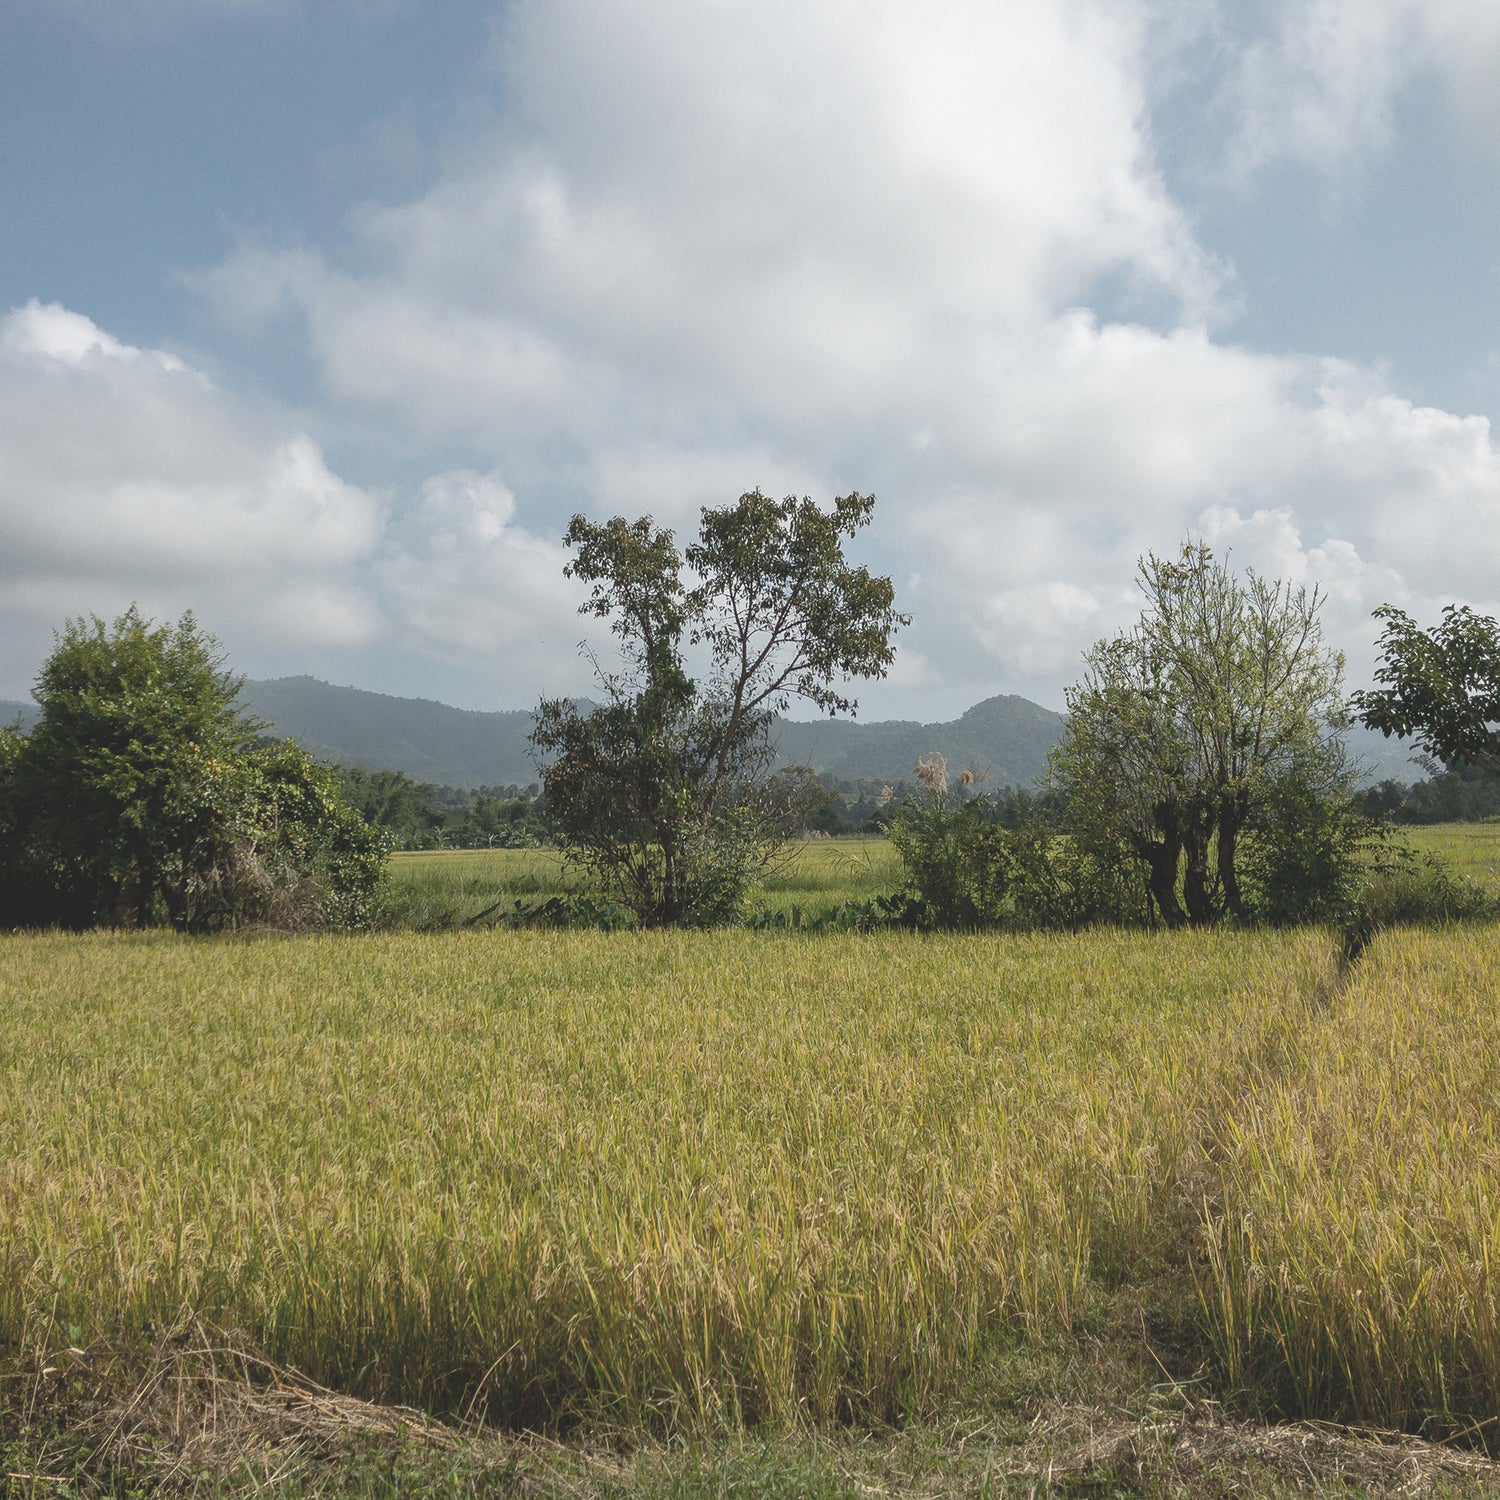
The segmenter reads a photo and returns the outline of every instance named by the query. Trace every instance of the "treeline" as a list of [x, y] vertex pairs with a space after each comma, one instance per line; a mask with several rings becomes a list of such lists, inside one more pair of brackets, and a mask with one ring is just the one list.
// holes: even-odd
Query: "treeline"
[[[888, 836], [892, 823], [920, 798], [921, 788], [915, 781], [901, 780], [891, 782], [840, 779], [824, 773], [815, 777], [822, 794], [812, 803], [798, 831], [802, 836], [825, 834], [831, 837]], [[1054, 812], [1061, 801], [1058, 792], [1010, 786], [989, 790], [977, 786], [967, 794], [977, 816], [987, 822], [1014, 829], [1043, 809]]]
[[[335, 766], [333, 770], [346, 803], [390, 836], [393, 847], [404, 851], [540, 847], [555, 840], [546, 800], [538, 784], [458, 788], [421, 782], [395, 769], [371, 771]], [[799, 766], [781, 774], [804, 777], [802, 804], [789, 829], [793, 837], [887, 837], [894, 821], [921, 799], [917, 782], [840, 778]], [[1475, 768], [1455, 764], [1413, 785], [1389, 779], [1353, 795], [1355, 810], [1384, 823], [1419, 825], [1500, 819], [1500, 779]], [[1063, 791], [1009, 786], [992, 789], [980, 785], [964, 790], [974, 819], [1012, 831], [1041, 818], [1050, 825], [1060, 824], [1067, 803]]]
[[1367, 815], [1391, 823], [1414, 825], [1426, 825], [1451, 822], [1480, 822], [1500, 818], [1500, 778], [1476, 766], [1453, 764], [1413, 785], [1407, 785], [1388, 779], [1357, 794], [1358, 807]]
[[[333, 766], [344, 801], [372, 825], [387, 832], [394, 848], [407, 851], [538, 847], [554, 842], [555, 831], [540, 784], [459, 788], [420, 782], [400, 771], [386, 769], [373, 771]], [[840, 778], [805, 767], [788, 767], [777, 773], [787, 809], [786, 828], [789, 837], [885, 837], [891, 825], [921, 794], [917, 782]], [[976, 812], [986, 821], [1014, 829], [1042, 809], [1057, 811], [1061, 799], [1056, 792], [1007, 787], [972, 793]]]
[[334, 767], [344, 801], [371, 824], [388, 832], [394, 847], [404, 850], [532, 848], [551, 841], [552, 833], [539, 785], [461, 789], [420, 782], [396, 770], [367, 771]]

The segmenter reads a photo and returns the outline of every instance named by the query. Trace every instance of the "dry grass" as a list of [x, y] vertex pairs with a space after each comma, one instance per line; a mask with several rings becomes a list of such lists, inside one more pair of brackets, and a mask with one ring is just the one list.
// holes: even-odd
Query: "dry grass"
[[21, 1449], [0, 1447], [13, 1494], [197, 1493], [275, 1495], [499, 1494], [568, 1496], [723, 1495], [1061, 1496], [1176, 1497], [1329, 1495], [1479, 1497], [1500, 1492], [1500, 1463], [1398, 1433], [1311, 1423], [1273, 1425], [1234, 1419], [1212, 1400], [1194, 1399], [1183, 1387], [1161, 1386], [1139, 1408], [1051, 1400], [1019, 1427], [972, 1410], [924, 1429], [861, 1435], [802, 1433], [767, 1444], [738, 1433], [705, 1445], [570, 1443], [500, 1433], [469, 1423], [443, 1424], [415, 1410], [377, 1406], [322, 1387], [197, 1324], [186, 1324], [145, 1348], [58, 1351], [49, 1366], [32, 1371], [31, 1398], [71, 1418], [66, 1438]]

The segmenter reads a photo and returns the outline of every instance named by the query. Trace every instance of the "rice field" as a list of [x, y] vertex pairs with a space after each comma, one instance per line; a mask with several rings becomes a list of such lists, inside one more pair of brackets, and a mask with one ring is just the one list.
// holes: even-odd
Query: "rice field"
[[1224, 1201], [1209, 1244], [1215, 1332], [1229, 1376], [1262, 1380], [1284, 1408], [1442, 1435], [1480, 1436], [1492, 1445], [1500, 1418], [1500, 1127], [1494, 1111], [1500, 1092], [1500, 930], [1390, 932], [1377, 940], [1326, 1017], [1292, 1040], [1284, 1073], [1257, 1092], [1255, 1109], [1234, 1113], [1220, 1127]]
[[[471, 851], [430, 851], [393, 854], [390, 926], [434, 929], [460, 925], [498, 905], [502, 910], [585, 888], [555, 849], [500, 849]], [[883, 838], [796, 841], [751, 895], [750, 912], [814, 918], [827, 914], [845, 902], [863, 900], [894, 889], [899, 877], [899, 861], [893, 845]], [[1439, 857], [1456, 877], [1490, 890], [1500, 887], [1500, 824], [1452, 824], [1403, 828], [1399, 834], [1415, 851]]]
[[1333, 953], [1322, 935], [1056, 939], [500, 932], [196, 943], [164, 935], [0, 938], [0, 1340], [147, 1338], [188, 1314], [241, 1331], [272, 1356], [340, 1389], [523, 1425], [562, 1426], [577, 1418], [688, 1428], [891, 1420], [923, 1409], [987, 1352], [1017, 1341], [1067, 1339], [1113, 1286], [1148, 1274], [1182, 1235], [1181, 1186], [1201, 1172], [1205, 1125], [1222, 1117], [1305, 1014], [1306, 995], [1328, 980]]
[[[514, 1427], [564, 1431], [581, 1422], [662, 1433], [778, 1430], [918, 1420], [974, 1375], [1024, 1349], [1088, 1350], [1134, 1296], [1169, 1297], [1191, 1334], [1182, 1372], [1245, 1409], [1371, 1423], [1500, 1447], [1500, 1125], [1500, 926], [1379, 933], [1351, 969], [1327, 933], [985, 935], [472, 931], [190, 941], [167, 934], [0, 936], [0, 1351], [147, 1343], [194, 1317], [339, 1390]], [[772, 894], [801, 901], [883, 880], [884, 847], [809, 844]], [[559, 865], [544, 850], [405, 857], [443, 879], [558, 881]]]

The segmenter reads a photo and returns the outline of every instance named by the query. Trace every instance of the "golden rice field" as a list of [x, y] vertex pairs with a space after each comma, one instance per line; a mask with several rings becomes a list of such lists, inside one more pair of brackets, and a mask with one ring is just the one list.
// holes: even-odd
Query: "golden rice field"
[[1103, 1286], [1158, 1254], [1180, 1175], [1197, 1169], [1203, 1125], [1241, 1093], [1330, 966], [1322, 938], [1020, 940], [486, 932], [446, 938], [380, 937], [202, 943], [162, 937], [38, 936], [0, 940], [0, 1078], [0, 1331], [12, 1339], [52, 1318], [76, 1344], [118, 1329], [141, 1335], [190, 1311], [243, 1330], [275, 1356], [339, 1387], [449, 1409], [479, 1401], [505, 1421], [552, 1422], [576, 1412], [699, 1423], [889, 1418], [918, 1407], [994, 1339], [1065, 1335]]
[[1383, 935], [1345, 983], [1325, 934], [1093, 934], [1081, 937], [511, 932], [193, 941], [162, 934], [0, 937], [0, 1345], [146, 1340], [192, 1313], [337, 1388], [524, 1427], [597, 1419], [672, 1431], [893, 1420], [919, 1412], [1004, 1350], [1088, 1339], [1120, 1289], [1176, 1275], [1220, 1393], [1258, 1389], [1283, 1410], [1487, 1436], [1500, 1410], [1500, 1324], [1492, 1266], [1500, 1255], [1498, 931]]
[[1255, 1107], [1228, 1115], [1217, 1134], [1223, 1162], [1223, 1208], [1211, 1230], [1209, 1250], [1215, 1335], [1230, 1377], [1272, 1374], [1289, 1411], [1339, 1414], [1366, 1422], [1483, 1436], [1493, 1447], [1500, 1416], [1500, 1121], [1500, 929], [1389, 934], [1375, 942], [1333, 1007], [1315, 1026], [1291, 1038], [1283, 1074], [1256, 1091]]

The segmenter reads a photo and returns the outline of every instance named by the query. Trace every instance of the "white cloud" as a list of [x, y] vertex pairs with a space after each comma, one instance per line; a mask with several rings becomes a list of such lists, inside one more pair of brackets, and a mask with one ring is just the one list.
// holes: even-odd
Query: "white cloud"
[[358, 249], [377, 273], [353, 275], [306, 256], [249, 255], [225, 267], [218, 286], [226, 300], [263, 307], [288, 294], [303, 306], [333, 394], [401, 410], [431, 432], [449, 432], [500, 450], [538, 429], [588, 443], [621, 427], [675, 441], [702, 434], [705, 415], [730, 432], [764, 422], [812, 434], [830, 422], [877, 425], [940, 395], [951, 365], [981, 341], [1082, 297], [1106, 274], [1196, 314], [1214, 305], [1218, 274], [1151, 167], [1129, 10], [1026, 0], [1000, 14], [988, 5], [733, 4], [706, 8], [665, 1], [627, 9], [587, 0], [510, 11], [505, 43], [508, 114], [426, 197], [364, 215]]
[[127, 346], [84, 316], [56, 305], [31, 302], [0, 319], [0, 573], [7, 643], [0, 666], [10, 684], [34, 671], [49, 630], [78, 613], [114, 614], [134, 599], [151, 613], [174, 615], [191, 606], [209, 626], [247, 645], [357, 643], [375, 629], [375, 616], [349, 570], [380, 541], [380, 513], [373, 497], [335, 477], [308, 436], [266, 414], [251, 412], [173, 354]]
[[[0, 326], [0, 354], [15, 359], [34, 357], [77, 368], [108, 361], [135, 362], [143, 358], [143, 351], [126, 345], [96, 326], [89, 318], [54, 303], [43, 304], [34, 299], [11, 312]], [[176, 373], [184, 368], [179, 360], [164, 351], [152, 351], [145, 357], [161, 371]]]
[[71, 309], [32, 301], [0, 318], [0, 696], [19, 696], [46, 651], [51, 631], [80, 613], [114, 616], [133, 600], [154, 617], [174, 617], [188, 607], [229, 646], [240, 666], [272, 663], [271, 670], [321, 670], [358, 678], [395, 654], [407, 663], [409, 682], [420, 678], [423, 664], [469, 663], [447, 686], [484, 699], [497, 670], [507, 693], [522, 689], [528, 699], [555, 684], [558, 651], [572, 653], [577, 636], [576, 593], [561, 576], [566, 557], [559, 543], [539, 540], [517, 521], [513, 495], [497, 478], [460, 470], [436, 475], [411, 496], [370, 493], [337, 477], [316, 443], [283, 412], [254, 408], [172, 353], [129, 346]]
[[1494, 153], [1500, 140], [1500, 9], [1490, 0], [1280, 0], [1269, 8], [1268, 26], [1239, 52], [1228, 89], [1240, 124], [1234, 153], [1240, 170], [1254, 169], [1280, 158], [1291, 158], [1328, 172], [1344, 169], [1391, 142], [1399, 98], [1417, 79], [1432, 78], [1447, 96], [1462, 127], [1477, 147]]
[[538, 538], [517, 523], [515, 497], [497, 477], [465, 470], [435, 475], [389, 529], [375, 574], [390, 601], [395, 636], [403, 650], [416, 650], [441, 660], [477, 665], [480, 676], [491, 680], [497, 672], [518, 700], [503, 706], [521, 706], [555, 687], [554, 665], [560, 652], [573, 651], [579, 632], [576, 610], [581, 594], [562, 577], [568, 555], [560, 543]]
[[[752, 485], [825, 497], [855, 487], [881, 495], [871, 554], [899, 576], [921, 575], [903, 680], [861, 695], [869, 708], [936, 713], [999, 687], [1058, 700], [1084, 646], [1134, 613], [1134, 558], [1199, 531], [1265, 569], [1328, 584], [1330, 632], [1354, 645], [1369, 638], [1368, 610], [1388, 597], [1420, 610], [1455, 595], [1494, 606], [1485, 560], [1500, 543], [1500, 469], [1487, 423], [1406, 402], [1377, 371], [1319, 358], [1261, 354], [1213, 335], [1229, 276], [1202, 248], [1155, 162], [1148, 92], [1161, 5], [1073, 0], [806, 3], [561, 0], [506, 9], [496, 45], [502, 97], [486, 128], [453, 145], [442, 178], [421, 197], [360, 214], [346, 253], [247, 249], [202, 281], [221, 307], [249, 320], [288, 306], [300, 312], [332, 400], [367, 407], [441, 451], [450, 443], [513, 485], [465, 470], [435, 479], [389, 534], [375, 574], [409, 645], [455, 659], [509, 633], [527, 643], [529, 682], [575, 673], [557, 548], [534, 533], [564, 526], [566, 510], [652, 511], [679, 527]], [[1483, 115], [1494, 51], [1465, 52], [1463, 16], [1490, 38], [1490, 0], [1419, 6], [1415, 0], [1287, 0], [1243, 57], [1236, 87], [1247, 163], [1293, 153], [1327, 166], [1378, 146], [1413, 70], [1435, 70]], [[1104, 321], [1100, 285], [1138, 321]]]

